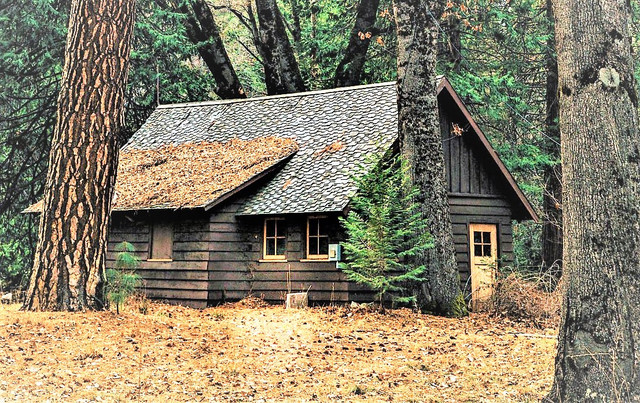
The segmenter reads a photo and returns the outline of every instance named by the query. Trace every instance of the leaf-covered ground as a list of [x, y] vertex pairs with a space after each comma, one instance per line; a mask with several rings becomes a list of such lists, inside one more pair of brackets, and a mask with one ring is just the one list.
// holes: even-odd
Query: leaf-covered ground
[[0, 401], [194, 401], [536, 401], [545, 395], [551, 385], [555, 347], [554, 330], [531, 329], [518, 324], [477, 314], [461, 320], [440, 318], [399, 310], [381, 314], [367, 310], [331, 307], [294, 310], [243, 303], [201, 311], [152, 303], [146, 315], [130, 310], [118, 316], [111, 312], [65, 313], [20, 313], [17, 305], [3, 305], [0, 309]]

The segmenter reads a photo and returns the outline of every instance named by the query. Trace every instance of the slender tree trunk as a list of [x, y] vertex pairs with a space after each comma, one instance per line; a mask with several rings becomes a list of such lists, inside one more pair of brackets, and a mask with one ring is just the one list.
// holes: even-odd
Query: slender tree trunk
[[[561, 178], [562, 172], [560, 164], [554, 164], [547, 167], [544, 172], [544, 183], [543, 206], [544, 212], [542, 238], [542, 255], [543, 265], [547, 268], [555, 267], [562, 268], [562, 189]], [[546, 67], [547, 74], [546, 81], [546, 111], [545, 124], [546, 134], [545, 145], [546, 153], [554, 160], [560, 160], [560, 135], [558, 127], [558, 70], [555, 52], [555, 37], [552, 33], [547, 42]], [[551, 0], [547, 0], [547, 14], [548, 20], [552, 25], [553, 16]]]
[[394, 8], [397, 26], [398, 40], [398, 90], [399, 130], [402, 153], [412, 166], [411, 172], [413, 181], [421, 190], [418, 201], [423, 205], [423, 213], [428, 221], [429, 230], [434, 238], [435, 247], [424, 253], [416, 263], [426, 265], [428, 282], [422, 286], [422, 293], [418, 296], [421, 309], [444, 315], [464, 315], [466, 311], [459, 284], [459, 278], [454, 246], [447, 191], [443, 150], [438, 117], [436, 86], [436, 74], [437, 32], [432, 15], [435, 2], [426, 0], [396, 0]]
[[339, 63], [335, 74], [334, 83], [335, 87], [340, 87], [351, 86], [360, 84], [361, 77], [366, 59], [366, 55], [372, 38], [378, 33], [374, 27], [378, 12], [379, 0], [360, 0], [358, 8], [354, 27], [351, 32], [348, 45], [345, 50], [343, 59]]
[[[442, 38], [439, 42], [439, 53], [446, 58], [447, 63], [448, 61], [449, 70], [458, 73], [460, 72], [462, 57], [461, 49], [462, 47], [461, 38], [460, 21], [459, 17], [452, 13], [445, 18], [441, 20], [442, 33]], [[441, 15], [440, 13], [436, 15]]]
[[123, 125], [124, 93], [127, 78], [134, 17], [134, 0], [73, 0], [71, 9], [61, 89], [58, 101], [57, 119], [52, 144], [35, 260], [24, 309], [33, 310], [78, 310], [103, 307], [103, 284], [105, 277], [105, 259], [110, 208], [116, 173], [119, 146], [118, 135]]
[[294, 51], [288, 37], [282, 16], [275, 0], [256, 0], [256, 9], [258, 17], [260, 38], [259, 45], [263, 60], [267, 90], [269, 95], [281, 94], [305, 91], [306, 88], [302, 79]]
[[[196, 45], [199, 53], [215, 79], [217, 87], [214, 91], [219, 97], [223, 99], [246, 98], [246, 94], [240, 82], [223, 43], [220, 32], [210, 8], [204, 0], [191, 0], [187, 2], [182, 2], [173, 6], [181, 11], [186, 17], [184, 23], [187, 34], [191, 42]], [[166, 9], [171, 7], [163, 0], [159, 0], [160, 4]]]
[[559, 402], [625, 402], [640, 401], [640, 232], [640, 141], [638, 135], [637, 98], [630, 33], [631, 13], [629, 0], [553, 0], [557, 46], [560, 98], [560, 129], [562, 141], [564, 244], [564, 268], [567, 287], [558, 342], [554, 385], [549, 399]]

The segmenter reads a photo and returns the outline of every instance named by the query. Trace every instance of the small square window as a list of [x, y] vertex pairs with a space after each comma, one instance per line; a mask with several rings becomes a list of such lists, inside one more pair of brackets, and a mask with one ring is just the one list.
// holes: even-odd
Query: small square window
[[327, 228], [327, 217], [308, 217], [307, 234], [307, 257], [310, 259], [328, 259], [329, 257], [328, 253], [329, 239]]
[[270, 259], [275, 260], [286, 259], [286, 223], [284, 218], [266, 218], [264, 222], [264, 234], [263, 257], [266, 260]]

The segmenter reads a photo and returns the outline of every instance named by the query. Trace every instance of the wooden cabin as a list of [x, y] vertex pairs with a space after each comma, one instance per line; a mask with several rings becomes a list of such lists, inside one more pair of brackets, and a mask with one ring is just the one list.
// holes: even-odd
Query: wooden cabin
[[[114, 266], [116, 244], [125, 240], [133, 244], [141, 261], [140, 273], [148, 297], [201, 308], [255, 294], [277, 304], [283, 301], [288, 291], [309, 290], [310, 303], [370, 301], [372, 292], [347, 281], [336, 265], [343, 234], [337, 218], [345, 213], [356, 189], [350, 175], [367, 155], [389, 149], [397, 139], [396, 83], [379, 84], [250, 99], [167, 105], [159, 106], [122, 150], [109, 246], [109, 266]], [[452, 222], [462, 289], [467, 298], [481, 294], [482, 284], [493, 281], [489, 263], [510, 264], [513, 258], [512, 221], [537, 219], [537, 215], [447, 80], [441, 77], [437, 90]], [[209, 153], [198, 149], [212, 143], [218, 152]]]

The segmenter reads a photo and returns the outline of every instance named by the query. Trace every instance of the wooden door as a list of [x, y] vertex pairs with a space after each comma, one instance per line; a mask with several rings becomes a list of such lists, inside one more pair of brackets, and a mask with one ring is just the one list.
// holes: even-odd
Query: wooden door
[[493, 224], [469, 224], [470, 255], [471, 285], [472, 296], [471, 301], [473, 310], [482, 310], [490, 299], [493, 293], [497, 263], [498, 248], [497, 247], [497, 225]]

